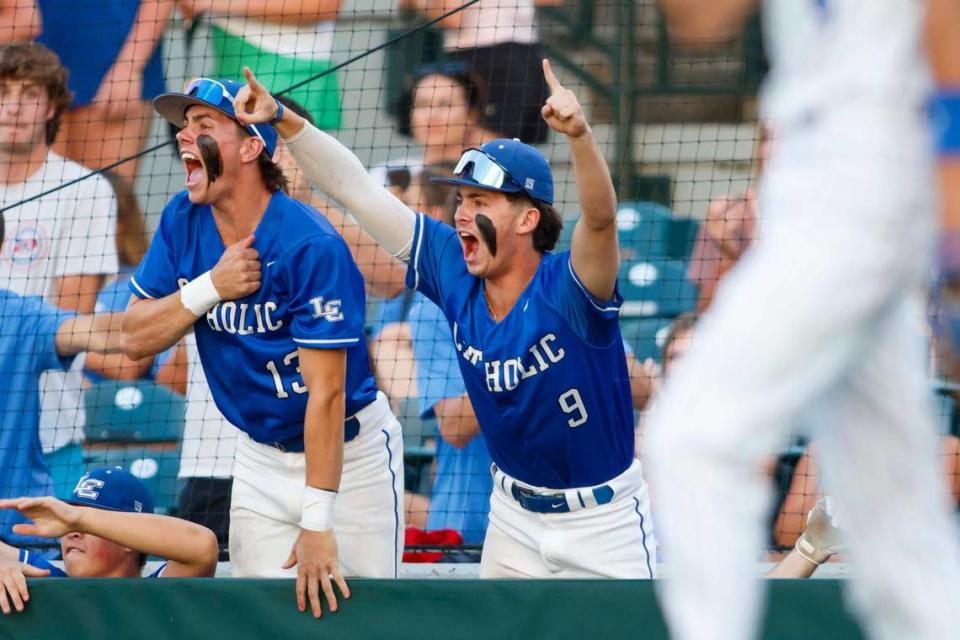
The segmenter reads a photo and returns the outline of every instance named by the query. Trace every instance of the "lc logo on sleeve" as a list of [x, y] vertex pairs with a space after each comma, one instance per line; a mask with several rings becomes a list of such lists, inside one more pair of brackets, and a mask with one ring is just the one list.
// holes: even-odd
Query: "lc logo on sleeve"
[[309, 301], [314, 309], [314, 318], [323, 318], [330, 322], [335, 322], [342, 321], [344, 318], [341, 307], [341, 299], [325, 300], [323, 296], [314, 298]]

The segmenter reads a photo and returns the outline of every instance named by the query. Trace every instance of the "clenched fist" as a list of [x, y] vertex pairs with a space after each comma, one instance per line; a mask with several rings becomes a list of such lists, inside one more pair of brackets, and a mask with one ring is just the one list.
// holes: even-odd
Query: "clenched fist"
[[246, 238], [228, 247], [218, 262], [211, 271], [211, 279], [222, 300], [235, 300], [246, 296], [258, 290], [261, 284], [261, 264], [259, 258], [259, 252], [252, 247], [255, 238], [252, 234]]

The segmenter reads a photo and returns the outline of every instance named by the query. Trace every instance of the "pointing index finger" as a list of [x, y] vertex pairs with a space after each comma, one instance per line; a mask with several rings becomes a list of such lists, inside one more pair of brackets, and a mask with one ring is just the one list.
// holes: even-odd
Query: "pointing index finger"
[[253, 91], [266, 91], [265, 87], [258, 81], [252, 71], [248, 66], [244, 66], [243, 71], [247, 81]]
[[553, 72], [551, 65], [548, 59], [544, 58], [542, 64], [545, 79], [551, 91], [551, 95], [555, 95], [564, 88], [563, 87]]

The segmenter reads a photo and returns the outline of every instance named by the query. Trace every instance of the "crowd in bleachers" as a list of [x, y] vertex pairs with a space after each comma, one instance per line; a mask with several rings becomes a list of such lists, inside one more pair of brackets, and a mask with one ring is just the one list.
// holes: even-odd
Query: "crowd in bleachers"
[[[155, 118], [149, 101], [166, 89], [163, 34], [174, 20], [187, 27], [193, 51], [205, 37], [211, 50], [204, 73], [240, 81], [246, 64], [270, 87], [295, 86], [284, 103], [328, 131], [341, 127], [341, 72], [327, 73], [336, 63], [332, 46], [340, 0], [292, 3], [242, 3], [213, 0], [0, 0], [0, 40], [6, 43], [37, 41], [40, 45], [0, 49], [0, 155], [0, 183], [5, 235], [0, 248], [0, 290], [40, 297], [57, 309], [84, 314], [122, 312], [129, 298], [129, 278], [149, 246], [146, 220], [133, 186], [142, 165], [127, 159], [99, 177], [86, 174], [142, 152]], [[68, 495], [86, 468], [118, 464], [148, 484], [157, 510], [207, 525], [225, 548], [229, 531], [231, 470], [236, 432], [214, 405], [191, 335], [161, 355], [134, 361], [119, 353], [90, 353], [43, 375], [42, 391], [26, 384], [16, 392], [37, 395], [42, 404], [20, 397], [0, 420], [0, 497]], [[405, 430], [407, 524], [424, 531], [451, 530], [453, 535], [407, 534], [412, 549], [452, 543], [470, 551], [482, 543], [491, 484], [489, 455], [455, 365], [450, 330], [436, 306], [404, 288], [405, 269], [381, 250], [345, 213], [311, 189], [281, 145], [276, 158], [291, 183], [291, 195], [320, 209], [344, 236], [366, 280], [369, 294], [368, 330], [375, 373]], [[369, 170], [413, 209], [450, 224], [456, 206], [454, 189], [431, 183], [429, 177], [449, 174], [463, 149], [503, 136], [541, 144], [548, 136], [539, 111], [547, 93], [540, 67], [533, 5], [553, 3], [518, 0], [507, 9], [481, 2], [442, 20], [444, 57], [415, 69], [397, 105], [397, 130], [415, 144]], [[621, 318], [638, 421], [637, 450], [642, 444], [642, 411], [695, 327], [691, 314], [706, 309], [716, 283], [752, 241], [758, 216], [752, 191], [712, 202], [703, 223], [673, 215], [667, 203], [621, 202], [616, 217], [623, 257], [618, 286], [625, 300]], [[782, 490], [781, 507], [771, 517], [772, 544], [792, 546], [819, 496], [805, 443], [801, 441], [771, 465], [771, 475]], [[40, 548], [44, 541], [10, 533], [17, 513], [0, 510], [0, 541]], [[456, 7], [456, 0], [418, 0], [407, 6], [433, 19]], [[4, 314], [0, 348], [25, 349], [12, 340], [13, 325], [35, 321]], [[944, 444], [956, 495], [960, 499], [955, 437]], [[557, 250], [569, 248], [573, 224], [567, 224]], [[76, 183], [49, 194], [43, 192], [76, 179]], [[477, 559], [468, 553], [443, 557]], [[14, 439], [10, 430], [28, 431]]]

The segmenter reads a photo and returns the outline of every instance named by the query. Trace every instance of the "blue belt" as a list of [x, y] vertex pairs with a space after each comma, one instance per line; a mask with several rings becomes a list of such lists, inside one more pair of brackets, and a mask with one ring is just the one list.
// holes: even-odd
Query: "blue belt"
[[[513, 482], [510, 491], [511, 495], [523, 508], [529, 511], [539, 513], [565, 513], [570, 511], [566, 493], [538, 494]], [[598, 505], [609, 504], [614, 496], [614, 490], [608, 484], [594, 488], [575, 490], [581, 507], [587, 507], [581, 495], [585, 491], [591, 491]]]
[[[293, 438], [284, 441], [274, 442], [263, 442], [262, 444], [276, 448], [282, 452], [301, 453], [305, 452], [304, 437], [303, 432]], [[354, 416], [346, 419], [344, 423], [344, 442], [350, 442], [358, 436], [360, 431], [360, 421]]]

